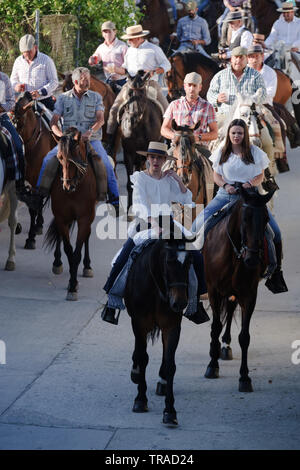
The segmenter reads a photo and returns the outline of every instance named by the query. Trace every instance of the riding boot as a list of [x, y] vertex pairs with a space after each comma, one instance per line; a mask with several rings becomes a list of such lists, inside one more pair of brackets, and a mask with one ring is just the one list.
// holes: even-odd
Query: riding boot
[[15, 181], [16, 191], [17, 198], [21, 201], [25, 203], [31, 209], [33, 209], [33, 202], [31, 190], [27, 187], [26, 188], [24, 180], [25, 179], [21, 178], [20, 179]]
[[274, 272], [271, 277], [267, 280], [265, 284], [268, 289], [274, 294], [278, 293], [287, 292], [288, 290], [287, 286], [283, 277], [282, 268], [281, 270], [282, 258], [282, 243], [281, 241], [278, 243], [274, 243], [275, 247], [277, 263], [277, 266]]
[[101, 318], [105, 321], [109, 323], [117, 325], [118, 323], [120, 313], [120, 309], [116, 314], [116, 309], [112, 308], [108, 306], [108, 303], [106, 303], [101, 313]]
[[184, 315], [187, 319], [195, 323], [196, 324], [201, 324], [206, 322], [210, 320], [210, 319], [204, 307], [202, 302], [198, 302], [198, 308], [196, 312], [190, 315]]

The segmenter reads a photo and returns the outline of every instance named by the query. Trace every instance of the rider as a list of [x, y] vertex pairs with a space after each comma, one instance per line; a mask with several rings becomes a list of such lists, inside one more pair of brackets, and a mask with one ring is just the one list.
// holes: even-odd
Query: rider
[[[108, 202], [112, 204], [117, 208], [119, 204], [119, 194], [117, 181], [111, 164], [101, 142], [102, 132], [101, 128], [104, 122], [104, 109], [101, 95], [90, 90], [90, 73], [88, 69], [83, 67], [77, 67], [72, 74], [72, 79], [74, 86], [72, 89], [58, 96], [51, 122], [51, 126], [53, 133], [60, 138], [69, 127], [76, 127], [82, 134], [84, 140], [89, 141], [94, 150], [103, 161], [106, 168], [108, 183], [108, 194], [109, 198]], [[38, 194], [33, 194], [33, 198], [37, 198], [37, 203], [39, 207], [42, 205], [43, 198], [49, 194], [51, 185], [53, 181], [53, 168], [57, 163], [56, 157], [57, 153], [57, 145], [44, 157], [37, 184]], [[59, 126], [60, 117], [63, 117], [63, 129], [61, 130]]]
[[279, 19], [275, 21], [272, 27], [270, 34], [265, 41], [266, 47], [270, 47], [275, 45], [279, 41], [283, 41], [286, 46], [290, 47], [292, 52], [300, 52], [300, 18], [295, 17], [295, 12], [297, 9], [291, 1], [282, 3], [282, 7], [276, 10], [281, 13]]
[[247, 65], [247, 49], [240, 46], [233, 49], [231, 54], [230, 65], [216, 74], [211, 80], [209, 89], [207, 93], [207, 100], [218, 109], [218, 122], [220, 121], [219, 117], [224, 117], [227, 113], [231, 112], [231, 107], [234, 103], [237, 97], [237, 93], [248, 95], [254, 95], [260, 87], [262, 92], [261, 99], [262, 103], [266, 98], [266, 87], [262, 76], [255, 70]]
[[179, 47], [176, 52], [191, 52], [189, 51], [199, 52], [208, 57], [210, 57], [204, 49], [203, 46], [208, 46], [211, 42], [211, 38], [207, 21], [203, 18], [197, 15], [198, 10], [196, 1], [189, 1], [186, 6], [188, 11], [188, 15], [180, 19], [177, 24], [177, 31], [176, 33], [178, 40], [180, 43]]
[[217, 132], [218, 134], [216, 115], [215, 111], [212, 105], [200, 97], [199, 94], [202, 88], [202, 76], [195, 72], [191, 72], [184, 77], [184, 84], [185, 96], [171, 102], [165, 112], [161, 132], [162, 136], [173, 141], [176, 133], [172, 128], [172, 120], [175, 119], [177, 126], [186, 126], [193, 127], [200, 121], [200, 125], [194, 132], [195, 142], [205, 146], [206, 146], [208, 142], [217, 138]]
[[[144, 30], [140, 24], [126, 28], [126, 34], [121, 38], [129, 41], [130, 46], [127, 51], [120, 72], [125, 74], [126, 70], [130, 76], [135, 76], [140, 69], [151, 73], [151, 79], [148, 84], [153, 89], [154, 87], [156, 94], [156, 99], [161, 105], [163, 109], [167, 109], [168, 103], [158, 83], [158, 76], [165, 73], [170, 70], [171, 66], [169, 61], [160, 47], [146, 40], [145, 37], [149, 34], [149, 30]], [[119, 94], [111, 107], [107, 123], [108, 145], [108, 154], [112, 153], [114, 142], [115, 134], [118, 125], [117, 120], [117, 116], [120, 105], [126, 100], [130, 84], [126, 83]]]
[[[126, 81], [126, 77], [123, 73], [119, 73], [128, 47], [125, 43], [116, 37], [116, 27], [114, 23], [110, 21], [107, 21], [102, 24], [101, 29], [104, 42], [98, 46], [95, 52], [89, 59], [89, 65], [95, 65], [102, 61], [103, 65], [103, 68], [107, 83], [109, 83], [114, 91], [118, 93]], [[121, 72], [123, 72], [122, 68]]]
[[[229, 23], [230, 27], [231, 27], [232, 33], [229, 45], [229, 50], [220, 54], [220, 59], [227, 59], [231, 57], [231, 53], [234, 48], [239, 46], [247, 48], [252, 44], [253, 40], [253, 35], [249, 30], [244, 24], [245, 17], [242, 10], [233, 11], [228, 14], [226, 18], [225, 23]], [[225, 46], [225, 44], [222, 45]]]
[[15, 127], [12, 123], [7, 113], [8, 112], [13, 110], [15, 105], [13, 89], [9, 77], [4, 73], [0, 71], [0, 123], [11, 135], [18, 159], [18, 163], [15, 168], [15, 176], [16, 192], [18, 199], [26, 203], [30, 200], [30, 192], [26, 188], [24, 183], [25, 175], [24, 148], [22, 139], [17, 132]]
[[[215, 184], [219, 186], [217, 194], [197, 217], [193, 223], [192, 229], [202, 236], [204, 222], [211, 216], [227, 204], [237, 199], [238, 195], [234, 183], [239, 182], [245, 188], [255, 188], [264, 180], [264, 170], [269, 166], [269, 160], [266, 154], [258, 147], [250, 144], [249, 135], [247, 125], [243, 119], [235, 119], [230, 124], [227, 131], [226, 139], [211, 156], [210, 159], [213, 163], [214, 175]], [[274, 233], [274, 240], [277, 262], [277, 266], [271, 277], [266, 282], [266, 286], [274, 293], [286, 292], [288, 290], [284, 280], [281, 268], [282, 260], [282, 240], [280, 230], [270, 210], [268, 210], [269, 216], [269, 223]]]
[[33, 36], [29, 34], [27, 34], [20, 39], [19, 48], [22, 55], [17, 58], [14, 63], [10, 79], [14, 90], [17, 94], [28, 90], [31, 94], [33, 99], [37, 100], [44, 104], [47, 108], [53, 111], [55, 102], [52, 97], [52, 93], [55, 91], [59, 84], [55, 65], [52, 59], [44, 53], [39, 52], [38, 47]]
[[[182, 182], [180, 177], [172, 170], [162, 171], [162, 167], [166, 161], [168, 157], [166, 144], [159, 142], [150, 142], [146, 152], [136, 152], [139, 154], [147, 157], [147, 169], [144, 171], [136, 172], [130, 177], [133, 184], [133, 201], [132, 210], [135, 215], [140, 221], [134, 232], [130, 234], [113, 266], [105, 285], [104, 289], [108, 295], [112, 287], [119, 274], [125, 265], [133, 248], [143, 240], [150, 238], [157, 238], [161, 230], [158, 224], [158, 219], [160, 215], [172, 218], [172, 213], [171, 202], [177, 202], [184, 204], [192, 204], [192, 193], [185, 186]], [[206, 292], [206, 290], [203, 273], [203, 261], [200, 252], [194, 253], [194, 266], [198, 281], [198, 300], [201, 293]], [[201, 302], [199, 302], [197, 312], [191, 316], [186, 317], [197, 324], [210, 320]], [[110, 306], [106, 303], [101, 316], [106, 321], [114, 324], [118, 324], [118, 317], [115, 317], [115, 309]], [[176, 224], [182, 232], [185, 229], [177, 222]], [[142, 224], [145, 226], [146, 230], [140, 231]]]

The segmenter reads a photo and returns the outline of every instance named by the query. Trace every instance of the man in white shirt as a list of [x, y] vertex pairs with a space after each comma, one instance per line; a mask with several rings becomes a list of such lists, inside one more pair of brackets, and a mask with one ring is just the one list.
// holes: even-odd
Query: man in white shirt
[[231, 28], [231, 32], [232, 32], [231, 36], [228, 50], [220, 55], [220, 59], [230, 59], [232, 50], [236, 47], [243, 47], [247, 49], [249, 48], [253, 41], [253, 37], [252, 33], [248, 30], [244, 24], [245, 17], [242, 10], [232, 11], [227, 15], [225, 22], [229, 24]]
[[258, 71], [262, 76], [264, 80], [267, 92], [266, 103], [273, 105], [273, 99], [276, 93], [277, 89], [277, 75], [274, 69], [265, 64], [264, 63], [264, 52], [262, 46], [258, 45], [252, 45], [248, 50], [247, 61], [248, 59], [248, 66]]
[[17, 58], [14, 63], [10, 79], [14, 90], [17, 94], [26, 91], [30, 91], [32, 98], [41, 102], [53, 112], [55, 102], [52, 98], [52, 94], [58, 86], [59, 84], [55, 65], [52, 59], [45, 54], [39, 52], [38, 48], [32, 35], [27, 34], [20, 39], [19, 48], [22, 55]]
[[[144, 31], [141, 25], [134, 25], [126, 29], [126, 34], [121, 38], [129, 41], [130, 46], [127, 51], [122, 66], [119, 70], [119, 73], [127, 73], [131, 76], [135, 76], [140, 70], [151, 73], [151, 79], [148, 86], [155, 90], [156, 94], [156, 99], [160, 104], [164, 110], [168, 107], [168, 103], [158, 83], [159, 75], [164, 74], [171, 69], [170, 63], [160, 47], [144, 39], [149, 33], [148, 29]], [[126, 83], [117, 97], [110, 111], [107, 124], [108, 144], [108, 153], [111, 153], [114, 143], [114, 136], [118, 125], [117, 120], [118, 111], [120, 106], [126, 99], [130, 85]]]
[[121, 88], [126, 82], [126, 77], [124, 73], [119, 72], [123, 72], [122, 65], [124, 61], [124, 58], [128, 48], [127, 44], [116, 37], [116, 27], [114, 23], [110, 21], [105, 21], [102, 25], [101, 29], [104, 42], [98, 46], [95, 52], [89, 59], [89, 65], [95, 65], [102, 61], [103, 65], [103, 68], [107, 83], [111, 85], [114, 91], [119, 92]]

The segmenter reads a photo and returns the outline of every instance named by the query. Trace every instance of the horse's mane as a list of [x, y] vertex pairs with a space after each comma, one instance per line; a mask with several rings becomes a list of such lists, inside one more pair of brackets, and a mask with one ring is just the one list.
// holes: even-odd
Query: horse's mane
[[195, 71], [195, 68], [200, 65], [207, 67], [211, 69], [216, 73], [219, 72], [219, 67], [217, 63], [212, 59], [209, 59], [211, 58], [205, 56], [199, 52], [188, 52], [184, 53], [180, 52], [176, 52], [173, 56], [173, 57], [177, 56], [182, 57], [183, 62], [186, 68], [186, 73], [191, 73], [189, 72]]

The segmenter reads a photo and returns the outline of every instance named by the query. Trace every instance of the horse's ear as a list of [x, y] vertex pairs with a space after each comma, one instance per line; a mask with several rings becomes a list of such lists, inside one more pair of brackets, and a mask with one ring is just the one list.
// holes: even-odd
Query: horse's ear
[[63, 81], [66, 77], [67, 76], [63, 73], [58, 71], [58, 75]]

